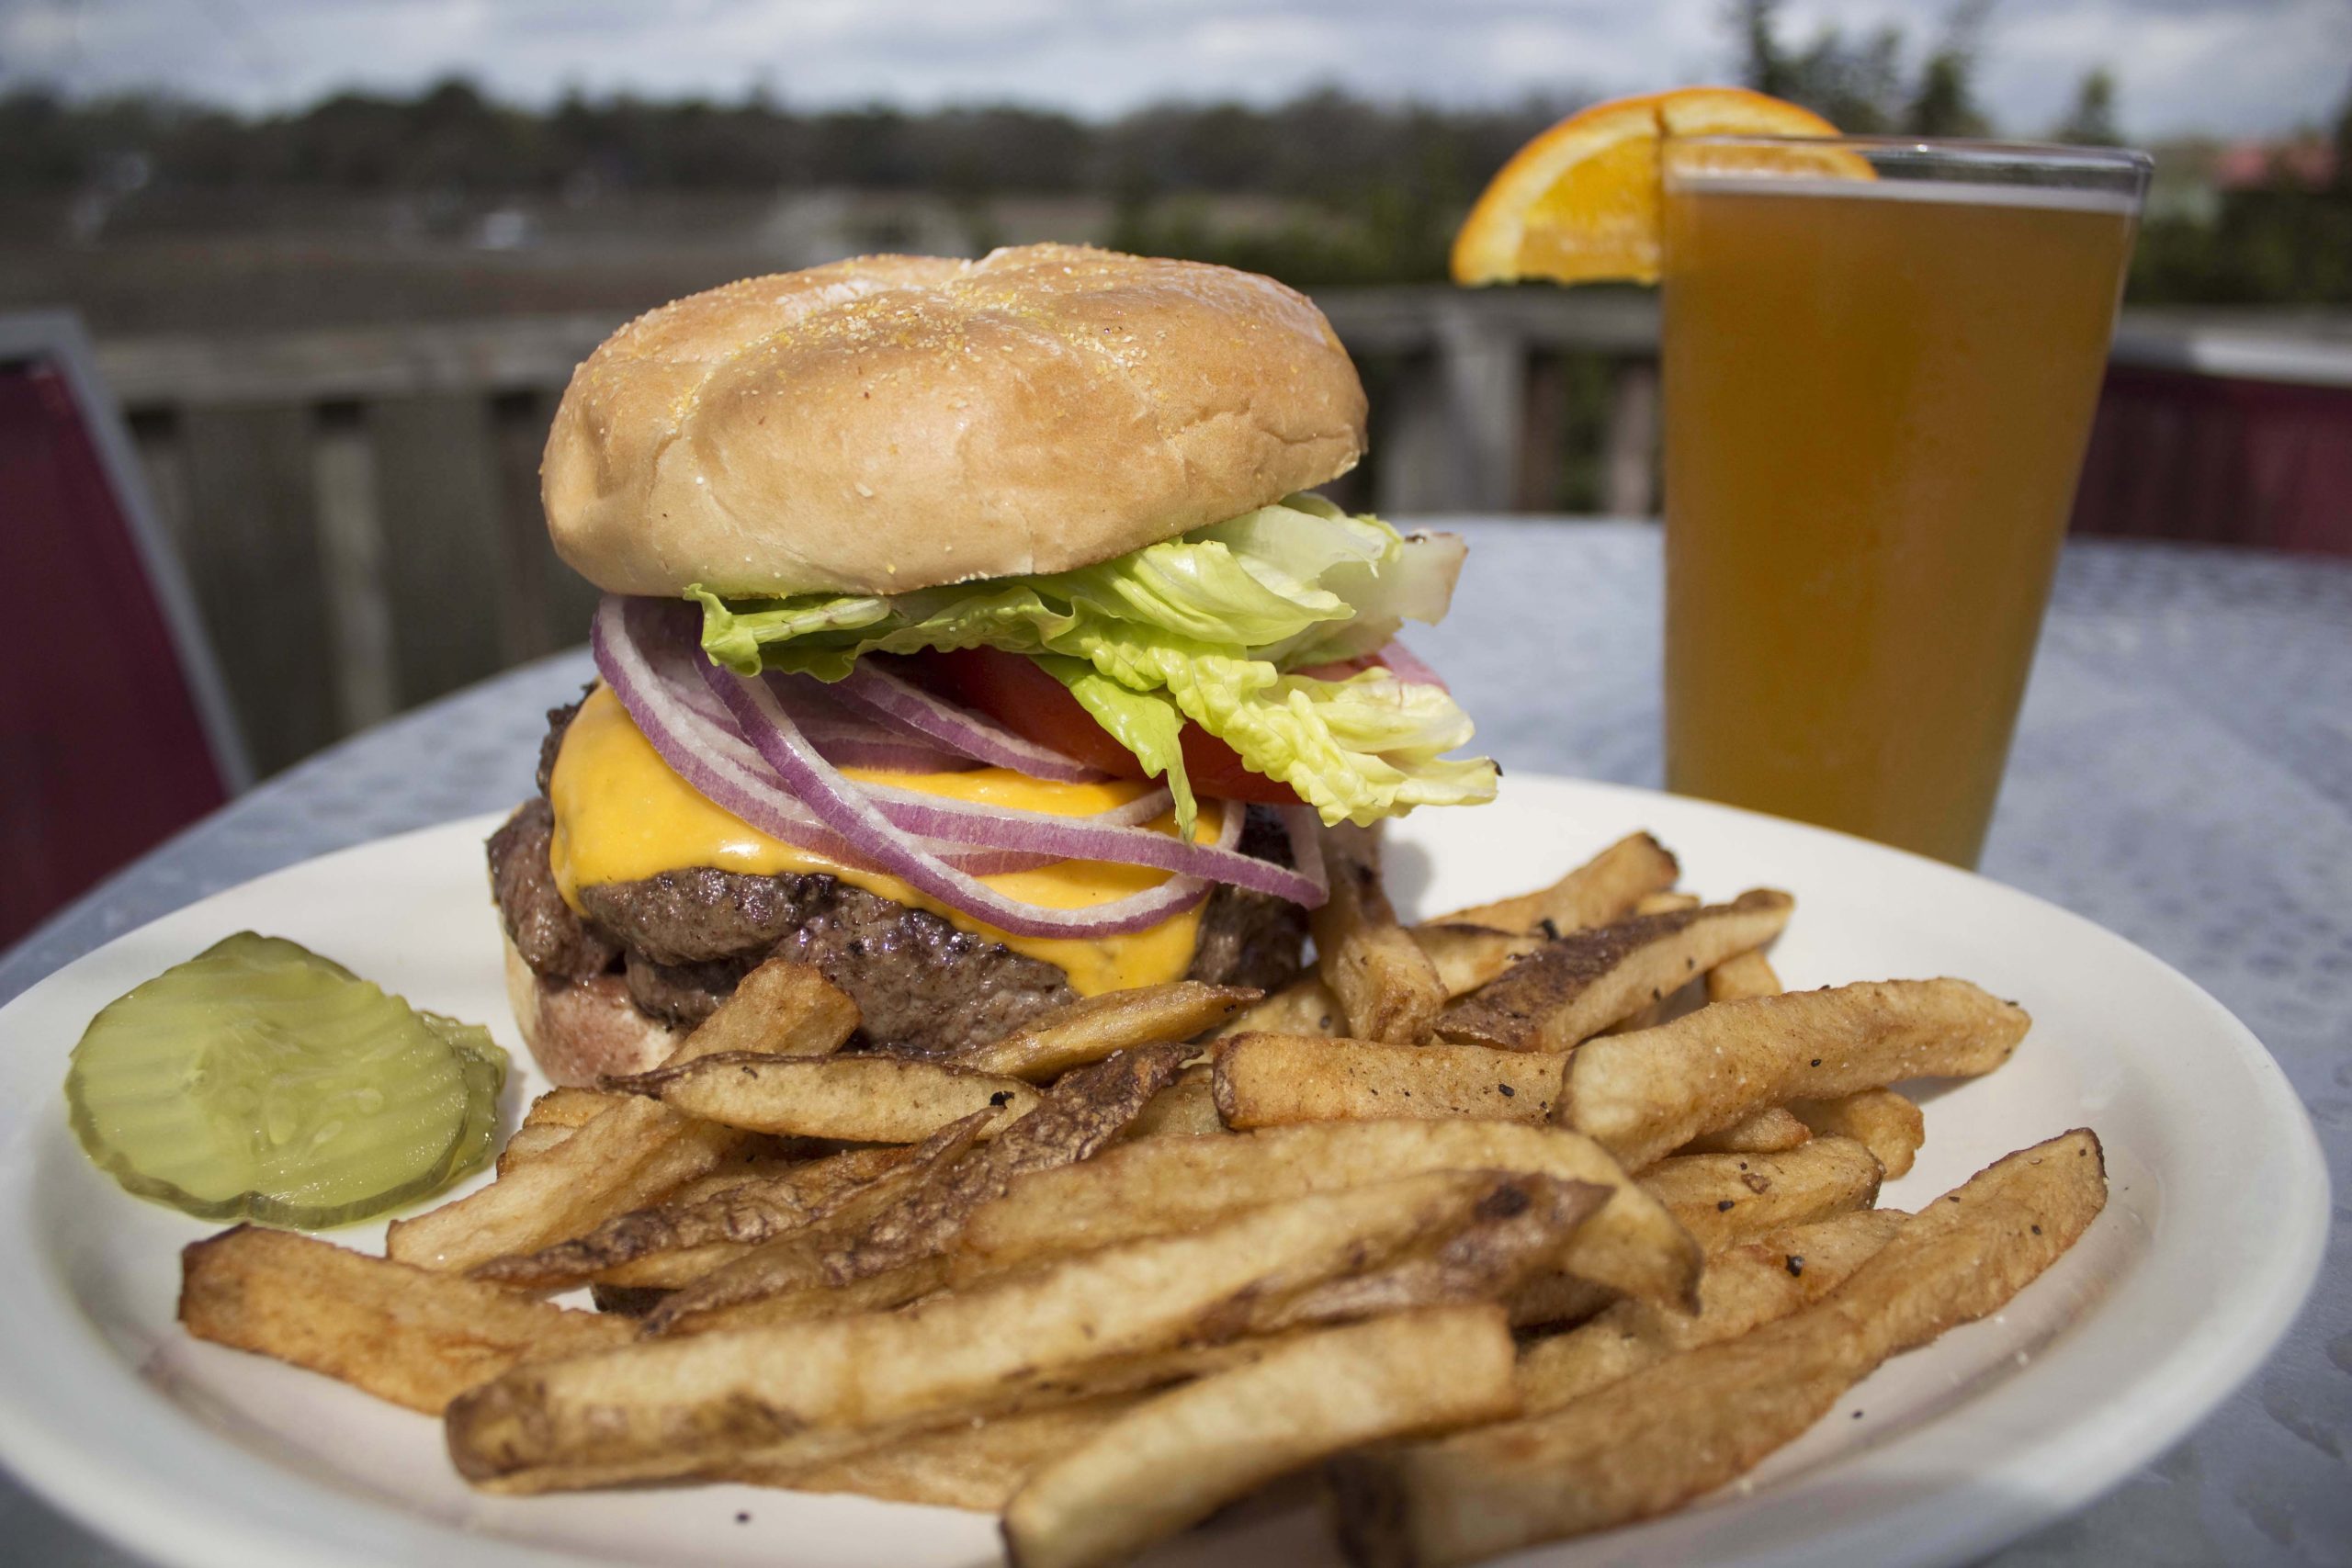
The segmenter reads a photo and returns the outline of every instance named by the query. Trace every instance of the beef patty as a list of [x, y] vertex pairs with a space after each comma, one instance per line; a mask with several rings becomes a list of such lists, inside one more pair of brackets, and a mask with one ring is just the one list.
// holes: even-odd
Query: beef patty
[[[758, 875], [696, 867], [581, 889], [584, 919], [559, 894], [548, 860], [553, 812], [543, 795], [524, 804], [488, 842], [492, 886], [509, 936], [536, 974], [577, 982], [620, 967], [637, 1006], [665, 1021], [690, 1026], [707, 1018], [756, 963], [779, 955], [815, 965], [858, 1003], [865, 1044], [898, 1054], [933, 1056], [988, 1043], [1074, 996], [1060, 967], [961, 931], [939, 916], [897, 904], [825, 874], [791, 873]], [[1306, 911], [1283, 899], [1220, 886], [1204, 906], [1190, 978], [1272, 989], [1295, 976], [1306, 928]], [[1257, 857], [1288, 863], [1288, 840], [1273, 812], [1251, 807], [1240, 847]], [[542, 790], [555, 748], [575, 708], [554, 709], [541, 768]]]

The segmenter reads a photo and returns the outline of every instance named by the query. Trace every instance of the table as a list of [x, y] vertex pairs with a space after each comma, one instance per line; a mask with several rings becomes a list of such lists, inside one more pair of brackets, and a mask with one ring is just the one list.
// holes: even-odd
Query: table
[[[1984, 868], [1988, 874], [2064, 905], [2143, 945], [2211, 990], [2266, 1041], [2312, 1109], [2338, 1194], [2352, 1193], [2352, 564], [2164, 546], [2084, 542], [2067, 550]], [[1451, 621], [1410, 638], [1446, 675], [1505, 766], [1654, 786], [1659, 779], [1659, 539], [1653, 525], [1523, 519], [1449, 520], [1474, 546]], [[0, 961], [0, 1001], [89, 948], [194, 899], [295, 861], [413, 827], [503, 807], [528, 794], [545, 709], [575, 694], [590, 668], [581, 649], [523, 668], [356, 738], [264, 784], [93, 892]], [[2352, 1209], [2340, 1198], [2320, 1292], [2276, 1357], [2196, 1434], [2098, 1504], [1999, 1554], [2001, 1568], [2086, 1563], [2352, 1562]], [[0, 1557], [88, 1568], [134, 1562], [0, 1478]]]

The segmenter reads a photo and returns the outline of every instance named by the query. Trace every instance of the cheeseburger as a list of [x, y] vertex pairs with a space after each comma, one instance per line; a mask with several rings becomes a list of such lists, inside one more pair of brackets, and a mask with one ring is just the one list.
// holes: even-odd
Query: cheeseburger
[[1399, 533], [1306, 492], [1354, 468], [1364, 447], [1365, 398], [1349, 356], [1310, 301], [1271, 279], [1210, 265], [1036, 245], [969, 261], [883, 255], [738, 283], [676, 301], [624, 327], [577, 369], [556, 415], [541, 469], [546, 519], [560, 557], [605, 592], [591, 631], [599, 680], [550, 721], [534, 797], [489, 842], [492, 885], [507, 934], [510, 988], [526, 1041], [559, 1084], [653, 1066], [760, 962], [780, 955], [817, 966], [859, 1005], [863, 1049], [937, 1057], [983, 1043], [1076, 997], [1187, 977], [1272, 988], [1297, 971], [1308, 910], [1323, 899], [1319, 828], [1492, 797], [1493, 764], [1452, 756], [1472, 727], [1440, 682], [1392, 640], [1401, 622], [1442, 617], [1462, 558], [1459, 540]]

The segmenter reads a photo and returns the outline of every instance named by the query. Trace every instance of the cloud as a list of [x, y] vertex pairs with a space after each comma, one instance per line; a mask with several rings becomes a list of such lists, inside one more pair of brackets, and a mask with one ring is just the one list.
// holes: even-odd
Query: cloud
[[[345, 85], [400, 90], [458, 71], [507, 95], [541, 102], [566, 89], [733, 96], [762, 85], [797, 104], [1023, 100], [1102, 116], [1162, 98], [1268, 100], [1329, 83], [1374, 96], [1466, 103], [1639, 90], [1684, 80], [1722, 79], [1734, 62], [1721, 0], [1663, 0], [1645, 5], [1585, 0], [0, 0], [0, 69], [8, 80], [53, 79], [80, 93], [155, 85], [248, 108], [287, 107]], [[2351, 85], [2352, 7], [2341, 0], [2009, 0], [1991, 15], [1980, 73], [1983, 94], [2007, 130], [2037, 132], [2060, 118], [2084, 72], [2103, 65], [2117, 73], [2124, 125], [2143, 138], [2205, 129], [2237, 134], [2277, 130], [2327, 116]], [[1792, 0], [1783, 14], [1795, 39], [1829, 25], [1855, 32], [1895, 24], [1920, 48], [1945, 12], [1910, 0]]]

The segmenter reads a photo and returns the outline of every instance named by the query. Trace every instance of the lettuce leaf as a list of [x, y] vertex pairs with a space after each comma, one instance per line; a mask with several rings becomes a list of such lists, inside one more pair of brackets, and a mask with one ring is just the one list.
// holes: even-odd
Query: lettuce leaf
[[1131, 689], [1105, 676], [1085, 660], [1058, 655], [1034, 655], [1038, 663], [1062, 682], [1091, 716], [1138, 760], [1148, 776], [1164, 776], [1170, 785], [1182, 831], [1191, 833], [1197, 808], [1182, 753], [1182, 732], [1186, 717], [1164, 692]]
[[1460, 542], [1448, 536], [1406, 537], [1374, 516], [1350, 516], [1318, 497], [1302, 495], [1105, 562], [1067, 572], [1000, 579], [888, 596], [817, 594], [730, 603], [697, 586], [689, 592], [704, 609], [703, 648], [713, 660], [746, 674], [766, 668], [841, 680], [861, 655], [987, 647], [1035, 657], [1152, 776], [1165, 776], [1176, 797], [1181, 831], [1190, 832], [1195, 808], [1178, 739], [1187, 718], [1228, 744], [1250, 768], [1286, 784], [1329, 822], [1369, 823], [1420, 805], [1471, 804], [1492, 798], [1497, 777], [1491, 761], [1442, 756], [1470, 739], [1472, 724], [1444, 691], [1371, 670], [1337, 682], [1295, 673], [1302, 668], [1368, 654], [1389, 641], [1406, 618], [1433, 623], [1445, 614], [1463, 557]]

